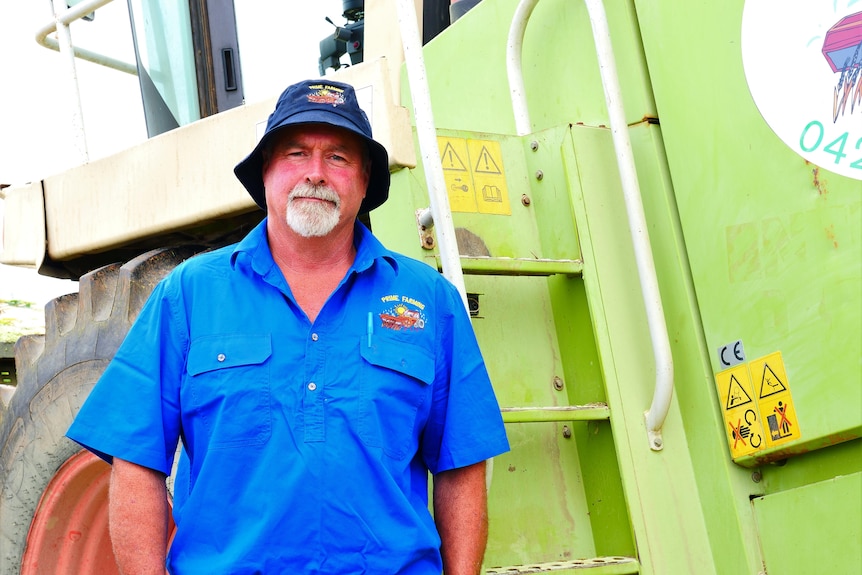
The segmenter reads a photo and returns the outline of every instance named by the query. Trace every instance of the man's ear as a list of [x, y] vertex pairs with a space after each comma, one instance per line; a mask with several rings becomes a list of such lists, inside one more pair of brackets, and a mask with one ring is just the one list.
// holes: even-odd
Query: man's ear
[[366, 159], [364, 163], [364, 173], [366, 196], [367, 194], [367, 189], [370, 183], [371, 176], [372, 170], [373, 158], [372, 160], [371, 155], [368, 151], [366, 154]]
[[262, 171], [266, 169], [272, 155], [270, 146], [266, 144], [261, 150], [261, 163]]

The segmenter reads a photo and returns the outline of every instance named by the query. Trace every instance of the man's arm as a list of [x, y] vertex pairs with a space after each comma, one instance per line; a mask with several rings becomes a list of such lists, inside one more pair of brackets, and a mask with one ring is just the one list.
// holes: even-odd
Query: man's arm
[[433, 496], [435, 521], [442, 541], [441, 549], [445, 575], [479, 575], [488, 538], [487, 496], [485, 482], [485, 471], [486, 465], [484, 461], [479, 463], [438, 473], [434, 478]]
[[109, 524], [113, 550], [122, 575], [165, 575], [165, 564], [167, 541], [167, 517], [168, 509], [164, 474], [160, 472], [122, 460], [114, 458], [109, 491]]

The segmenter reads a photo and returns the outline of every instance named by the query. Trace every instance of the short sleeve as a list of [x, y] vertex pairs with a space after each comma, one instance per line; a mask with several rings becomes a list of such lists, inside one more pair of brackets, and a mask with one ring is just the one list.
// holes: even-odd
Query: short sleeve
[[468, 314], [456, 289], [447, 281], [438, 305], [445, 310], [437, 324], [438, 360], [431, 410], [422, 441], [421, 455], [432, 474], [477, 463], [508, 451], [509, 446], [499, 406]]
[[180, 434], [179, 390], [187, 345], [187, 330], [178, 315], [179, 307], [171, 294], [170, 276], [156, 287], [112, 360], [88, 397], [66, 435], [111, 464], [114, 456], [169, 475]]

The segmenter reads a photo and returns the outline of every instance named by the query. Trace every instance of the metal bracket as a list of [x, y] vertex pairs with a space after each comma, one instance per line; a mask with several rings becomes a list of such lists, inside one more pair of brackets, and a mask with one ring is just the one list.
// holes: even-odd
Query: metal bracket
[[645, 411], [644, 414], [650, 449], [654, 451], [663, 451], [663, 441], [661, 428], [653, 430], [650, 429], [649, 420], [649, 411]]
[[432, 212], [430, 208], [415, 210], [415, 213], [420, 244], [423, 249], [430, 250], [436, 246], [436, 242], [434, 236], [431, 231], [434, 225]]

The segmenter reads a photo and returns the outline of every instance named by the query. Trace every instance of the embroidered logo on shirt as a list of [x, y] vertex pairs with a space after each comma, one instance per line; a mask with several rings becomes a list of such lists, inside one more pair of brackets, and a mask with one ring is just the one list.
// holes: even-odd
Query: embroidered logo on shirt
[[424, 329], [425, 325], [426, 317], [423, 312], [426, 304], [407, 296], [392, 295], [382, 296], [381, 301], [391, 305], [383, 310], [379, 315], [382, 327], [398, 331], [403, 330], [419, 330]]
[[322, 84], [318, 84], [309, 87], [314, 91], [308, 94], [307, 97], [308, 101], [312, 103], [323, 104], [330, 104], [334, 107], [340, 104], [344, 104], [345, 100], [343, 94], [344, 90], [330, 85]]

